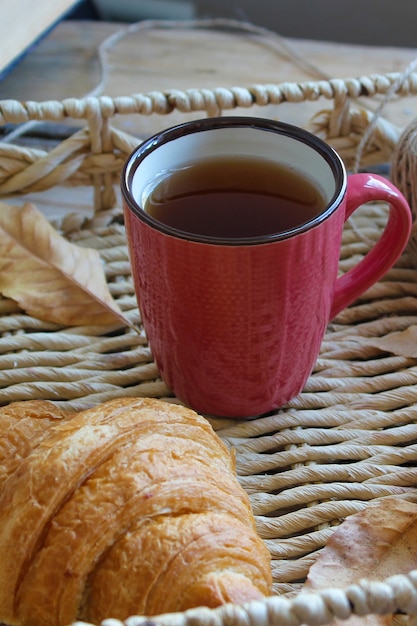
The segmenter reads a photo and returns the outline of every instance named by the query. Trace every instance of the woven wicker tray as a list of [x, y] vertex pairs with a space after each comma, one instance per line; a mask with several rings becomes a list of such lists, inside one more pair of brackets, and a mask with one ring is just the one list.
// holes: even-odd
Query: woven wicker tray
[[[252, 421], [210, 420], [220, 436], [236, 449], [239, 479], [250, 495], [259, 533], [271, 551], [275, 596], [242, 608], [231, 605], [214, 610], [198, 609], [179, 614], [151, 618], [154, 624], [266, 625], [326, 624], [336, 616], [390, 612], [417, 614], [417, 572], [394, 577], [382, 583], [364, 581], [343, 591], [327, 590], [313, 594], [300, 591], [308, 570], [327, 540], [344, 518], [365, 508], [371, 500], [392, 495], [414, 498], [417, 479], [417, 358], [400, 356], [382, 350], [375, 339], [417, 324], [417, 279], [413, 255], [406, 251], [395, 268], [329, 325], [316, 366], [302, 393], [281, 410]], [[361, 165], [387, 164], [400, 140], [400, 131], [361, 107], [356, 98], [395, 93], [397, 97], [417, 93], [417, 75], [411, 74], [405, 79], [395, 75], [292, 85], [259, 86], [249, 89], [140, 94], [125, 98], [94, 98], [56, 102], [0, 102], [0, 124], [19, 124], [39, 119], [57, 125], [70, 118], [84, 127], [49, 151], [15, 144], [0, 143], [0, 196], [7, 201], [21, 202], [24, 195], [36, 193], [41, 204], [43, 191], [62, 186], [66, 207], [76, 187], [87, 186], [93, 190], [90, 215], [71, 211], [52, 221], [71, 241], [100, 250], [110, 290], [125, 314], [140, 328], [140, 319], [133, 290], [121, 211], [117, 193], [121, 165], [139, 140], [111, 127], [115, 115], [184, 112], [218, 113], [244, 105], [323, 98], [335, 105], [314, 122], [313, 128], [336, 147], [349, 167], [353, 167], [362, 138], [372, 125], [372, 133], [362, 151]], [[43, 398], [77, 411], [118, 396], [148, 396], [173, 399], [160, 379], [144, 334], [126, 330], [106, 335], [99, 327], [60, 328], [25, 315], [12, 300], [1, 298], [0, 303], [0, 406], [16, 400]], [[345, 272], [364, 255], [383, 229], [388, 211], [383, 205], [364, 206], [345, 227], [340, 268]], [[128, 620], [129, 626], [152, 622], [136, 616]], [[120, 623], [109, 619], [108, 626]]]

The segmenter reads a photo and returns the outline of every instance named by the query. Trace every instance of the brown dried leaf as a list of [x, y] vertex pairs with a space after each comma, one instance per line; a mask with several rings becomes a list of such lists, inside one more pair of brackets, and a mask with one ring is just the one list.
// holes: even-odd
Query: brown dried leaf
[[43, 215], [31, 204], [27, 203], [20, 207], [0, 203], [0, 293], [18, 302], [19, 306], [29, 314], [42, 320], [64, 325], [94, 325], [125, 326], [131, 324], [124, 316], [110, 294], [99, 255], [95, 250], [76, 246], [59, 235]]
[[[344, 588], [363, 579], [370, 581], [381, 581], [394, 574], [405, 574], [417, 567], [417, 504], [395, 497], [388, 497], [370, 505], [362, 511], [347, 518], [334, 533], [310, 570], [307, 579], [306, 588], [318, 590], [331, 587], [336, 588]], [[393, 616], [370, 615], [362, 618], [354, 616], [344, 621], [334, 621], [346, 626], [391, 624]]]
[[375, 347], [385, 352], [388, 352], [398, 356], [402, 356], [408, 358], [417, 358], [417, 325], [413, 325], [402, 331], [394, 332], [382, 337], [374, 337], [364, 338], [363, 342], [370, 346]]

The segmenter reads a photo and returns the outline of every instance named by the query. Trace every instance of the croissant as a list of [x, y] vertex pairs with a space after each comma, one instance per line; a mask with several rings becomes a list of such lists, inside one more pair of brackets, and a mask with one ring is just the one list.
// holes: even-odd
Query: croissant
[[236, 479], [233, 457], [205, 419], [189, 409], [157, 400], [121, 398], [75, 414], [64, 413], [48, 402], [37, 401], [14, 403], [0, 411], [0, 623], [25, 626], [64, 626], [78, 620], [97, 623], [108, 617], [124, 619], [131, 615], [151, 615], [179, 611], [198, 606], [214, 607], [227, 602], [240, 603], [263, 597], [271, 592], [270, 554], [257, 534], [248, 496]]

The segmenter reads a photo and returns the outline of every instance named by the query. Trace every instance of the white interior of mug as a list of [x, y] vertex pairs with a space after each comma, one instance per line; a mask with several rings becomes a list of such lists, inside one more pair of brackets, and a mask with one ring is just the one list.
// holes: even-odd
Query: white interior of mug
[[131, 189], [134, 200], [143, 208], [146, 204], [146, 199], [158, 183], [171, 172], [196, 160], [222, 156], [248, 156], [271, 160], [291, 168], [311, 180], [322, 190], [326, 203], [325, 210], [337, 192], [334, 173], [330, 165], [319, 151], [301, 138], [252, 127], [222, 127], [184, 134], [160, 145], [146, 155], [137, 168], [132, 178]]

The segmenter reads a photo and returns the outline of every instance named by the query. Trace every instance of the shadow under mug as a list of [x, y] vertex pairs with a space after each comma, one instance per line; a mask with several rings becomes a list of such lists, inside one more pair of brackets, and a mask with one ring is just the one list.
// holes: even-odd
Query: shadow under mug
[[[255, 417], [282, 406], [301, 391], [315, 364], [328, 322], [380, 278], [396, 261], [406, 245], [411, 230], [411, 212], [402, 194], [386, 179], [373, 174], [355, 174], [347, 177], [342, 160], [328, 144], [303, 129], [270, 120], [250, 117], [224, 117], [192, 121], [163, 131], [144, 142], [130, 155], [124, 167], [121, 183], [129, 250], [136, 295], [151, 349], [162, 378], [180, 400], [202, 413], [237, 418]], [[325, 208], [311, 220], [290, 230], [260, 237], [219, 239], [177, 230], [157, 220], [145, 211], [146, 195], [162, 172], [170, 172], [198, 159], [223, 157], [241, 155], [280, 162], [315, 181], [325, 195]], [[389, 219], [380, 238], [364, 258], [344, 275], [337, 277], [343, 224], [356, 208], [369, 201], [384, 201], [390, 204]]]

